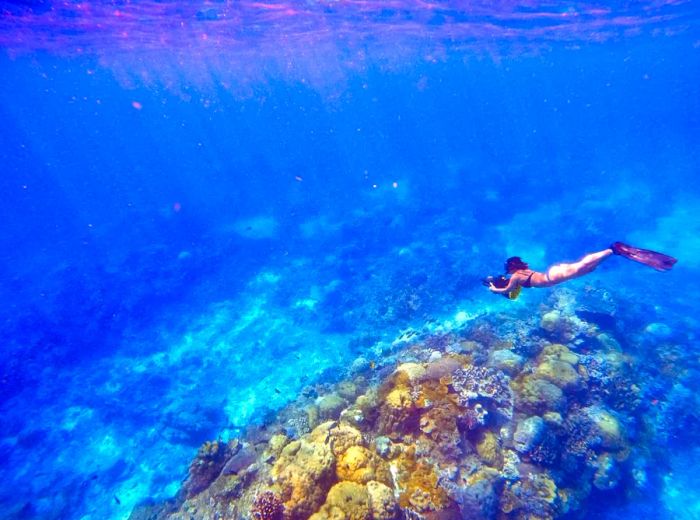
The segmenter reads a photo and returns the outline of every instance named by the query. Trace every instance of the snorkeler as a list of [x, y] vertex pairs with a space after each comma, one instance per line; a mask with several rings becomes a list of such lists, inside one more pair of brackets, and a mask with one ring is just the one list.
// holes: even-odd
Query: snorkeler
[[511, 276], [507, 279], [505, 275], [487, 277], [483, 282], [492, 292], [504, 295], [510, 299], [517, 298], [522, 288], [540, 288], [549, 287], [582, 276], [591, 272], [604, 260], [612, 255], [618, 255], [641, 263], [660, 271], [669, 271], [678, 260], [662, 253], [634, 247], [620, 242], [616, 242], [607, 249], [586, 255], [576, 263], [562, 263], [553, 265], [545, 272], [538, 272], [530, 269], [527, 263], [523, 262], [520, 257], [514, 257], [508, 258], [505, 264], [505, 272]]

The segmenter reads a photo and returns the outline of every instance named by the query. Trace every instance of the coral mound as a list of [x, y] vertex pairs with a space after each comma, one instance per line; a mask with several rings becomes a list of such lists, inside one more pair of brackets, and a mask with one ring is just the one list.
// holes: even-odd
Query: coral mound
[[[544, 310], [541, 321], [514, 342], [495, 333], [503, 327], [484, 318], [448, 338], [418, 335], [392, 358], [397, 368], [377, 370], [363, 364], [361, 369], [353, 368], [353, 380], [317, 387], [312, 398], [301, 397], [256, 439], [256, 460], [236, 458], [232, 445], [208, 444], [200, 450], [175, 512], [162, 513], [162, 518], [181, 519], [246, 518], [297, 520], [305, 519], [386, 520], [403, 518], [480, 519], [545, 519], [585, 517], [589, 497], [595, 492], [616, 489], [625, 494], [642, 482], [650, 446], [637, 432], [632, 446], [631, 433], [642, 431], [638, 397], [633, 391], [613, 396], [605, 388], [630, 387], [630, 375], [619, 360], [620, 342], [608, 335], [596, 343], [591, 328], [579, 321], [576, 328], [566, 328], [570, 343], [549, 343], [548, 334], [568, 318], [563, 311]], [[300, 414], [319, 403], [326, 403], [318, 418], [335, 417], [291, 438], [282, 418]], [[583, 354], [575, 350], [584, 340], [599, 350]], [[234, 475], [220, 469], [238, 460]]]

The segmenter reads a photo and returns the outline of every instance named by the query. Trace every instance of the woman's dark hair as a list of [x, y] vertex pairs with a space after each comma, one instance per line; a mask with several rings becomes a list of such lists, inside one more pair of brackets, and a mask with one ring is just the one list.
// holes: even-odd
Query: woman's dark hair
[[511, 274], [519, 270], [525, 270], [529, 269], [528, 264], [523, 261], [520, 257], [511, 257], [506, 260], [504, 267], [507, 274]]

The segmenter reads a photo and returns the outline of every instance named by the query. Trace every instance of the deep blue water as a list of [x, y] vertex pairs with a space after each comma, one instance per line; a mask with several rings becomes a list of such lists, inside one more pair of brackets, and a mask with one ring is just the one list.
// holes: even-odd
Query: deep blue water
[[[236, 42], [203, 51], [200, 25], [237, 10], [230, 2], [164, 12], [155, 9], [128, 22], [93, 20], [73, 3], [1, 3], [0, 102], [0, 337], [3, 353], [0, 363], [0, 516], [7, 518], [127, 518], [134, 504], [173, 496], [201, 442], [239, 435], [249, 424], [263, 422], [310, 384], [338, 380], [351, 361], [404, 328], [452, 318], [456, 313], [535, 312], [547, 291], [529, 291], [513, 303], [485, 292], [479, 279], [500, 269], [505, 257], [518, 254], [539, 269], [624, 240], [678, 257], [675, 270], [661, 274], [615, 258], [570, 288], [581, 293], [591, 283], [630, 303], [626, 318], [630, 331], [658, 321], [667, 325], [676, 347], [698, 363], [698, 306], [693, 282], [700, 272], [700, 13], [693, 3], [640, 3], [639, 10], [604, 15], [599, 25], [594, 5], [565, 36], [541, 30], [543, 22], [524, 17], [500, 23], [503, 31], [449, 32], [471, 11], [464, 6], [428, 16], [415, 4], [377, 12], [366, 25], [344, 13], [342, 3], [318, 4], [333, 32], [289, 43], [265, 39], [280, 22], [241, 8]], [[697, 367], [684, 376], [687, 430], [667, 437], [668, 466], [651, 475], [647, 497], [603, 503], [597, 517], [700, 518], [697, 478], [687, 460], [698, 461]], [[192, 42], [171, 36], [180, 15], [193, 25]], [[374, 25], [405, 27], [397, 21], [412, 21], [402, 36], [383, 36]], [[477, 19], [480, 26], [510, 10], [497, 3]], [[288, 31], [307, 35], [298, 14]], [[122, 25], [134, 35], [127, 46], [118, 39]], [[129, 3], [103, 5], [128, 11]]]

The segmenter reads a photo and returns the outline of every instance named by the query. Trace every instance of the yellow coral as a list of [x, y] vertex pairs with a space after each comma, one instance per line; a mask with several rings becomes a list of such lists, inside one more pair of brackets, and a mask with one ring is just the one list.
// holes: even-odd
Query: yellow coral
[[371, 480], [378, 481], [388, 484], [391, 483], [391, 478], [387, 464], [377, 455], [366, 448], [361, 446], [351, 446], [341, 455], [337, 462], [336, 471], [339, 480], [345, 480], [365, 484]]
[[411, 382], [410, 377], [407, 373], [401, 370], [398, 370], [381, 386], [378, 397], [380, 402], [379, 417], [377, 428], [379, 433], [395, 438], [401, 437], [405, 427], [410, 421], [416, 410], [416, 406], [414, 400], [413, 386]]
[[384, 404], [390, 408], [397, 410], [401, 410], [412, 406], [413, 402], [409, 389], [402, 387], [397, 387], [387, 394]]
[[451, 504], [449, 497], [438, 483], [438, 479], [435, 469], [426, 462], [415, 460], [415, 446], [409, 446], [392, 464], [395, 470], [396, 478], [396, 484], [400, 491], [399, 504], [402, 508], [410, 508], [419, 513], [425, 513], [433, 511], [440, 511], [448, 508]]
[[532, 486], [535, 490], [537, 497], [549, 504], [553, 504], [558, 497], [556, 482], [543, 473], [538, 475], [533, 475], [532, 480]]
[[482, 433], [480, 438], [477, 442], [476, 447], [477, 452], [481, 459], [488, 465], [494, 467], [500, 467], [502, 464], [502, 455], [498, 437], [492, 432], [487, 430]]
[[368, 491], [364, 485], [353, 482], [342, 481], [336, 484], [331, 488], [322, 507], [315, 513], [309, 517], [309, 520], [370, 520], [372, 517], [370, 506], [370, 499]]
[[284, 447], [289, 441], [289, 439], [286, 435], [282, 434], [274, 434], [270, 439], [267, 448], [267, 452], [277, 457], [281, 451]]
[[295, 520], [307, 517], [315, 511], [323, 501], [326, 491], [332, 483], [334, 475], [334, 456], [328, 444], [301, 439], [290, 443], [282, 449], [280, 456], [271, 470], [271, 476], [276, 485], [279, 495], [284, 503], [286, 518]]
[[430, 408], [434, 403], [443, 402], [450, 402], [456, 405], [458, 399], [456, 394], [450, 393], [448, 385], [451, 383], [452, 379], [450, 376], [444, 376], [436, 380], [427, 380], [418, 386], [419, 394], [416, 404], [422, 408]]
[[466, 486], [473, 486], [482, 481], [493, 481], [501, 477], [501, 475], [499, 471], [493, 468], [486, 467], [482, 467], [466, 477]]
[[424, 372], [421, 365], [409, 364], [410, 368], [406, 370], [403, 364], [380, 389], [381, 405], [378, 424], [378, 433], [389, 437], [393, 440], [415, 440], [419, 437], [424, 437], [425, 441], [436, 446], [442, 456], [453, 458], [462, 454], [459, 447], [460, 435], [457, 420], [463, 411], [459, 404], [459, 399], [450, 386], [452, 380], [450, 374], [444, 374], [442, 368], [450, 369], [454, 366], [459, 366], [460, 359], [448, 358], [450, 362], [430, 373], [433, 377], [425, 377], [419, 381], [411, 380]]
[[426, 369], [423, 365], [416, 363], [405, 363], [397, 367], [396, 372], [400, 372], [408, 376], [408, 380], [412, 382], [417, 381], [423, 377], [426, 373]]
[[552, 411], [563, 410], [566, 402], [562, 390], [555, 384], [549, 381], [547, 378], [536, 376], [532, 374], [526, 374], [515, 381], [513, 388], [516, 394], [517, 405], [523, 410], [538, 414], [548, 411]]
[[545, 359], [562, 361], [574, 365], [578, 363], [578, 355], [574, 353], [567, 347], [561, 344], [551, 344], [546, 346], [545, 346], [540, 355], [540, 360], [545, 360]]
[[[546, 474], [528, 474], [527, 478], [514, 482], [506, 482], [500, 496], [499, 507], [502, 512], [508, 514], [516, 510], [521, 509], [517, 518], [526, 518], [530, 520], [554, 518], [558, 505], [559, 493], [555, 482]], [[530, 512], [535, 508], [539, 510], [537, 515]]]
[[394, 496], [393, 490], [380, 482], [370, 481], [367, 485], [372, 515], [373, 520], [392, 520], [398, 517], [398, 505]]
[[586, 409], [588, 415], [594, 424], [595, 430], [601, 440], [601, 445], [606, 448], [611, 449], [618, 449], [623, 447], [625, 443], [622, 426], [620, 424], [616, 416], [607, 410], [601, 407], [591, 407]]
[[575, 368], [569, 363], [555, 359], [546, 359], [537, 366], [535, 373], [541, 378], [549, 381], [562, 389], [567, 388], [574, 388], [580, 385], [581, 379]]
[[317, 442], [328, 444], [331, 448], [333, 454], [337, 457], [347, 450], [351, 446], [360, 445], [364, 445], [364, 443], [361, 432], [354, 427], [344, 422], [328, 421], [316, 427], [309, 435], [310, 440]]

